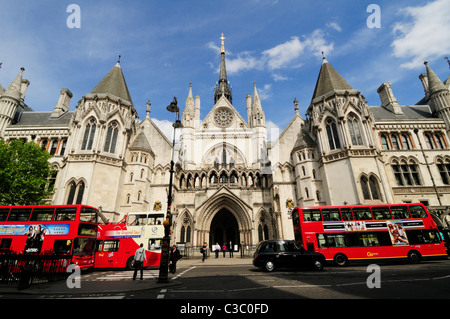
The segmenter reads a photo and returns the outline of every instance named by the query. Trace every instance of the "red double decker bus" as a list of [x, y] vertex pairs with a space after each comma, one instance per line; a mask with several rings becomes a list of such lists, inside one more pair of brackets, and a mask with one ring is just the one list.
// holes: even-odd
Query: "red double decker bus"
[[40, 206], [0, 206], [0, 252], [5, 253], [28, 254], [45, 254], [68, 255], [72, 255], [72, 262], [83, 268], [92, 268], [94, 265], [94, 252], [95, 242], [97, 235], [99, 212], [96, 208], [83, 205], [44, 205]]
[[164, 235], [164, 228], [163, 223], [165, 214], [160, 212], [136, 212], [127, 214], [121, 221], [115, 224], [99, 225], [99, 232], [95, 252], [95, 268], [123, 268], [130, 269], [134, 268], [134, 256], [135, 252], [142, 242], [146, 251], [147, 262], [144, 262], [144, 267], [157, 267], [160, 265], [161, 253], [161, 242]]
[[444, 243], [440, 237], [436, 224], [423, 204], [387, 204], [385, 205], [344, 206], [320, 207], [298, 207], [293, 210], [292, 217], [295, 239], [308, 250], [319, 252], [325, 255], [327, 261], [332, 262], [339, 266], [347, 265], [349, 261], [359, 261], [378, 260], [398, 258], [406, 258], [413, 263], [418, 263], [423, 258], [447, 257]]

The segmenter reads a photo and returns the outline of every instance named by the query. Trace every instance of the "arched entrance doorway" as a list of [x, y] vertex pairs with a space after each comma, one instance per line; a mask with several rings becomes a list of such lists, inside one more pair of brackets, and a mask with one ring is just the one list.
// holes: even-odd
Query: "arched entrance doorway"
[[223, 208], [215, 215], [211, 223], [210, 233], [210, 241], [211, 245], [215, 244], [217, 241], [221, 247], [224, 243], [227, 244], [232, 240], [233, 245], [237, 245], [239, 242], [239, 228], [238, 223], [234, 215], [227, 209]]

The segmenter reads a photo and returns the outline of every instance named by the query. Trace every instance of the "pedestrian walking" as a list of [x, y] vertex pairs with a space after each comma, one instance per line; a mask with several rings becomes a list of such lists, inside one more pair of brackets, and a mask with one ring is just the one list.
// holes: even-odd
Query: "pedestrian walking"
[[244, 242], [242, 241], [239, 248], [240, 250], [240, 255], [242, 259], [244, 256]]
[[145, 255], [145, 250], [143, 247], [143, 243], [141, 243], [139, 248], [136, 251], [134, 257], [134, 269], [133, 280], [135, 280], [137, 275], [137, 271], [140, 270], [140, 279], [143, 280], [143, 269], [144, 261], [147, 262], [146, 253]]
[[229, 250], [230, 258], [234, 257], [233, 256], [233, 245], [231, 240], [229, 243]]
[[177, 261], [181, 259], [181, 255], [180, 252], [176, 246], [177, 245], [173, 245], [172, 250], [171, 250], [169, 255], [169, 259], [171, 263], [169, 266], [170, 271], [174, 274], [175, 274]]
[[204, 262], [207, 257], [207, 245], [205, 241], [200, 251], [202, 254], [202, 262]]
[[222, 249], [223, 253], [223, 257], [226, 257], [226, 252], [227, 248], [226, 244], [223, 244]]

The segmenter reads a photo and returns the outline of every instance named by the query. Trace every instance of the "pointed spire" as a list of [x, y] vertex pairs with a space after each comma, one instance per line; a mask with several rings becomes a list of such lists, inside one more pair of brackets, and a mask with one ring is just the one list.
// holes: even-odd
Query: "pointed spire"
[[353, 89], [345, 80], [331, 65], [323, 56], [322, 64], [312, 99], [313, 100], [323, 95], [333, 91], [340, 90], [351, 90]]
[[428, 91], [430, 95], [437, 92], [442, 90], [446, 90], [446, 88], [442, 81], [440, 80], [434, 72], [429, 66], [427, 61], [424, 62], [424, 63], [426, 67], [428, 82]]
[[195, 112], [194, 111], [194, 100], [192, 90], [192, 83], [190, 83], [189, 86], [189, 91], [188, 96], [186, 100], [185, 108], [184, 112], [191, 113]]
[[149, 118], [150, 117], [151, 103], [149, 99], [146, 105], [146, 118]]
[[261, 101], [257, 91], [256, 84], [255, 82], [254, 84], [254, 92], [252, 104], [252, 109], [253, 127], [260, 126], [265, 126], [265, 117], [264, 112], [262, 109]]
[[214, 99], [214, 103], [216, 103], [220, 98], [223, 95], [228, 99], [231, 104], [232, 102], [232, 91], [228, 83], [226, 70], [225, 55], [224, 42], [225, 36], [224, 38], [223, 32], [220, 38], [221, 40], [221, 54], [220, 71], [218, 84], [215, 89]]
[[91, 92], [93, 94], [110, 94], [115, 96], [121, 99], [132, 103], [132, 101], [120, 64], [120, 55], [119, 59], [114, 67], [110, 71], [102, 80]]
[[20, 70], [19, 74], [18, 74], [4, 93], [3, 96], [7, 96], [15, 99], [19, 101], [20, 101], [21, 95], [22, 79], [23, 73], [26, 69], [22, 67]]
[[224, 41], [226, 38], [225, 39], [223, 32], [221, 35], [221, 53], [225, 54], [223, 53], [225, 53], [224, 45]]

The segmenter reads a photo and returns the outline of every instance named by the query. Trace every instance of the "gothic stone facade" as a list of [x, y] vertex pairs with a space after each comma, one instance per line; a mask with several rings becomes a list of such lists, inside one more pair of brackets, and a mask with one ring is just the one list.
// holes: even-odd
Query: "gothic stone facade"
[[273, 141], [268, 141], [265, 114], [255, 83], [253, 94], [238, 103], [246, 103], [247, 113], [243, 118], [232, 105], [232, 91], [226, 76], [225, 53], [222, 45], [220, 75], [214, 93], [214, 104], [207, 101], [208, 115], [200, 119], [200, 96], [194, 96], [190, 85], [184, 108], [180, 114], [183, 126], [180, 139], [175, 148], [150, 118], [150, 103], [148, 103], [146, 117], [140, 122], [127, 87], [120, 63], [116, 64], [91, 92], [81, 97], [74, 112], [68, 109], [72, 94], [68, 89], [62, 89], [57, 105], [50, 112], [35, 112], [25, 102], [25, 93], [30, 81], [23, 79], [23, 68], [7, 89], [0, 88], [0, 138], [33, 141], [52, 154], [51, 164], [58, 172], [49, 182], [54, 184], [56, 192], [50, 202], [56, 204], [81, 203], [98, 207], [113, 223], [129, 212], [144, 212], [156, 209], [166, 210], [172, 154], [174, 150], [175, 170], [173, 188], [173, 241], [195, 246], [204, 243], [244, 242], [248, 246], [268, 238], [293, 238], [292, 222], [289, 214], [293, 206], [341, 205], [422, 202], [430, 207], [441, 209], [435, 220], [448, 228], [450, 221], [445, 208], [450, 200], [450, 150], [448, 136], [450, 125], [450, 80], [441, 81], [427, 63], [420, 77], [424, 87], [424, 98], [415, 105], [399, 106], [388, 83], [382, 83], [378, 90], [382, 105], [369, 107], [362, 94], [347, 83], [327, 60], [323, 60], [306, 118], [299, 116], [297, 99], [293, 106], [292, 119]]

